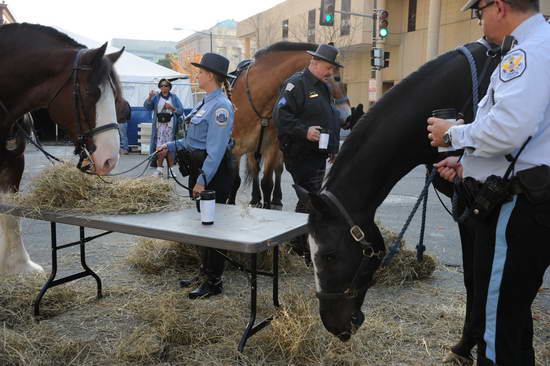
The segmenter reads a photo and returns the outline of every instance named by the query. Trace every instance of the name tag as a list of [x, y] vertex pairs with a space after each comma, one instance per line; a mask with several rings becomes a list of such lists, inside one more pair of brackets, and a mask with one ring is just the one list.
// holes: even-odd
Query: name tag
[[314, 91], [310, 91], [309, 94], [309, 98], [315, 98], [319, 96], [319, 94], [318, 93]]

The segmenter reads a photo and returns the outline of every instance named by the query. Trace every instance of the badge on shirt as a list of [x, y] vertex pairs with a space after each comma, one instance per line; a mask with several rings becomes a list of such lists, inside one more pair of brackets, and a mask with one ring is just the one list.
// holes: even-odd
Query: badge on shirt
[[227, 109], [223, 108], [220, 108], [215, 111], [215, 123], [221, 126], [226, 126], [228, 122], [229, 116], [229, 112]]
[[319, 94], [315, 91], [309, 91], [309, 98], [315, 98], [319, 96]]
[[289, 82], [290, 83], [287, 83], [285, 90], [285, 91], [289, 91], [294, 90], [292, 89], [296, 86], [294, 84]]
[[509, 81], [522, 75], [526, 68], [526, 56], [525, 52], [521, 49], [516, 49], [507, 54], [501, 63], [499, 72], [499, 76], [502, 81], [505, 82]]
[[206, 110], [204, 109], [202, 109], [200, 110], [196, 113], [197, 118], [198, 117], [203, 117], [206, 112]]

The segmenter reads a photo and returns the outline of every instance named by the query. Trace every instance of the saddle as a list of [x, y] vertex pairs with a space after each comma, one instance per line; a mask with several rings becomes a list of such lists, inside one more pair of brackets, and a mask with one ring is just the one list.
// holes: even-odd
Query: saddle
[[229, 78], [229, 83], [231, 88], [233, 88], [236, 81], [239, 76], [245, 69], [249, 67], [249, 65], [255, 61], [255, 59], [247, 59], [240, 62], [235, 70], [229, 73], [229, 75], [233, 76], [235, 78]]

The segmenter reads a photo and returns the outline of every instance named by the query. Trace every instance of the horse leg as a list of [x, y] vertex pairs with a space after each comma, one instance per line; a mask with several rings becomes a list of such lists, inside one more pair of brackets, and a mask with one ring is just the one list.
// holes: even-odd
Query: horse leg
[[283, 205], [282, 200], [282, 196], [281, 179], [284, 168], [282, 156], [282, 152], [279, 151], [280, 159], [277, 165], [274, 170], [275, 176], [275, 182], [271, 204], [272, 209], [282, 210]]
[[474, 299], [474, 282], [473, 263], [474, 259], [473, 248], [473, 237], [470, 231], [465, 224], [459, 224], [459, 229], [461, 240], [463, 259], [464, 282], [467, 296], [466, 303], [466, 311], [463, 329], [461, 338], [458, 343], [451, 347], [451, 350], [444, 361], [446, 363], [450, 363], [468, 366], [473, 365], [473, 360], [471, 352], [476, 343], [475, 328], [473, 323], [472, 314]]
[[[38, 272], [44, 272], [43, 268], [31, 260], [21, 238], [20, 219], [10, 215], [0, 215], [0, 273], [5, 274], [20, 274]], [[21, 154], [13, 158], [9, 157], [0, 162], [0, 194], [7, 193], [13, 193], [18, 190], [24, 167], [24, 156]]]
[[247, 159], [247, 178], [252, 180], [252, 185], [251, 200], [249, 204], [252, 207], [261, 207], [262, 195], [261, 195], [259, 179], [259, 173], [260, 167], [258, 162], [255, 158], [253, 153], [247, 153], [246, 157]]
[[236, 201], [236, 196], [241, 184], [240, 171], [240, 155], [239, 157], [235, 157], [235, 175], [232, 190], [229, 196], [228, 201], [229, 202], [226, 203], [235, 205]]

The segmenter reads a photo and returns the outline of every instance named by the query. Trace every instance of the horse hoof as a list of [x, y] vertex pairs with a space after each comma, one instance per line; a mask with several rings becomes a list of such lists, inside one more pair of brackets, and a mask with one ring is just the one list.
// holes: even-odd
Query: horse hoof
[[282, 209], [283, 205], [281, 204], [276, 204], [272, 203], [271, 205], [271, 209], [273, 210], [277, 210], [282, 211]]
[[444, 360], [443, 363], [447, 364], [448, 363], [452, 363], [453, 365], [466, 366], [472, 366], [473, 364], [473, 359], [464, 357], [457, 354], [451, 351], [448, 354]]

